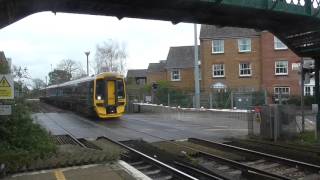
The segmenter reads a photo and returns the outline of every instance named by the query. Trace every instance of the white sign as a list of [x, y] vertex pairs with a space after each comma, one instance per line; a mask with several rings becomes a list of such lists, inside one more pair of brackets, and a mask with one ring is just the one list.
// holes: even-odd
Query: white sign
[[301, 71], [300, 66], [301, 63], [292, 63], [292, 70], [297, 71]]
[[13, 99], [14, 97], [14, 85], [13, 76], [9, 74], [0, 74], [0, 99]]
[[11, 105], [0, 105], [0, 115], [11, 115], [12, 113]]
[[147, 102], [151, 102], [152, 101], [152, 97], [150, 96], [145, 96], [145, 101]]

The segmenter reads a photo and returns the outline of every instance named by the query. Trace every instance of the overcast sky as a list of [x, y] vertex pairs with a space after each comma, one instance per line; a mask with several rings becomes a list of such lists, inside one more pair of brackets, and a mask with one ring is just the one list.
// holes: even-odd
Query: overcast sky
[[[86, 68], [86, 57], [83, 51], [91, 51], [88, 61], [93, 61], [94, 57], [96, 44], [111, 39], [126, 43], [128, 52], [127, 69], [139, 68], [147, 68], [148, 63], [166, 59], [168, 51], [170, 46], [194, 45], [194, 28], [193, 24], [181, 23], [173, 26], [172, 22], [125, 18], [120, 20], [114, 17], [85, 15], [58, 13], [55, 15], [51, 12], [44, 12], [32, 15], [6, 27], [0, 30], [0, 50], [5, 52], [6, 57], [12, 58], [13, 64], [28, 68], [32, 78], [40, 78], [44, 80], [46, 75], [51, 69], [51, 63], [55, 67], [60, 60], [69, 58], [81, 62]], [[198, 25], [198, 34], [200, 27]]]

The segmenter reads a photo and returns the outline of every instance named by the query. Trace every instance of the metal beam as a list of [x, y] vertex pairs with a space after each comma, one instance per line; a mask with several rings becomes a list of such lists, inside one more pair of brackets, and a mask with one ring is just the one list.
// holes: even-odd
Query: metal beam
[[[311, 0], [305, 0], [305, 5], [296, 5], [292, 3], [288, 4], [285, 0], [189, 0], [164, 0], [160, 1], [140, 0], [131, 1], [125, 0], [64, 0], [0, 0], [0, 28], [4, 27], [29, 15], [38, 12], [46, 11], [70, 13], [89, 14], [96, 15], [115, 16], [120, 19], [124, 17], [153, 19], [170, 21], [174, 23], [182, 22], [202, 24], [211, 24], [223, 26], [231, 26], [252, 28], [270, 31], [276, 35], [292, 50], [299, 56], [306, 56], [320, 54], [320, 51], [313, 48], [298, 48], [304, 43], [292, 46], [290, 41], [285, 38], [291, 35], [307, 33], [311, 31], [316, 32], [320, 32], [320, 21], [319, 8], [313, 8]], [[298, 38], [297, 42], [303, 41]]]
[[320, 62], [320, 57], [316, 57], [314, 58], [315, 60], [315, 95], [317, 106], [318, 104], [316, 119], [316, 138], [319, 142], [320, 138], [320, 107], [320, 89], [319, 78]]

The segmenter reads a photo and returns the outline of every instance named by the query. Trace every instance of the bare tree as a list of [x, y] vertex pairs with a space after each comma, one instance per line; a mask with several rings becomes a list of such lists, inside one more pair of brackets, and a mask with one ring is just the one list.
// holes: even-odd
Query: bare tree
[[42, 79], [38, 78], [34, 78], [36, 79], [32, 79], [33, 85], [32, 84], [33, 90], [38, 90], [42, 88], [46, 87], [46, 84]]
[[124, 75], [126, 62], [127, 54], [126, 47], [124, 43], [120, 43], [116, 41], [110, 40], [106, 42], [104, 42], [100, 45], [101, 44], [97, 44], [96, 49], [95, 60], [94, 65], [96, 74], [103, 72], [118, 72]]
[[20, 67], [22, 66], [17, 66], [13, 65], [12, 70], [12, 72], [14, 79], [15, 93], [17, 97], [19, 97], [27, 94], [29, 90], [28, 86], [30, 86], [29, 82], [28, 82], [31, 78], [26, 67], [24, 68]]
[[72, 79], [77, 79], [84, 76], [86, 74], [81, 63], [70, 59], [64, 59], [57, 65], [57, 69], [60, 70], [66, 71], [69, 74], [71, 74]]

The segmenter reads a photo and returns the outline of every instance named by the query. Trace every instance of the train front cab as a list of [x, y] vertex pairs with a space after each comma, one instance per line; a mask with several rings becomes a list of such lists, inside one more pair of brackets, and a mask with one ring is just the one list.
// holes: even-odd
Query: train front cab
[[110, 77], [106, 76], [108, 77], [98, 77], [95, 79], [94, 86], [95, 87], [94, 100], [95, 111], [96, 111], [98, 117], [103, 119], [112, 118], [117, 118], [123, 115], [125, 111], [126, 99], [125, 86], [124, 81], [122, 77]]

